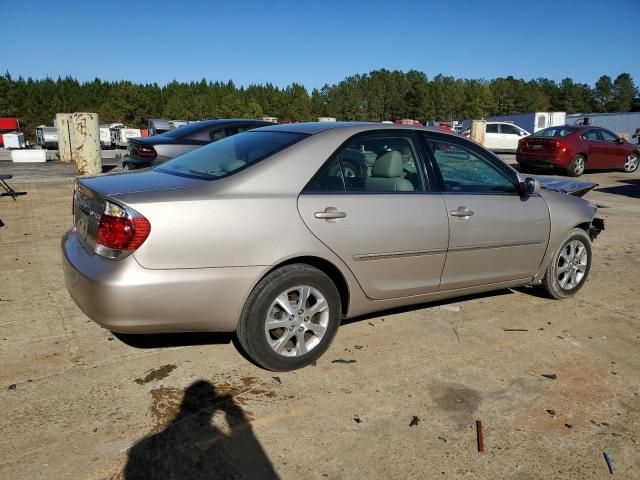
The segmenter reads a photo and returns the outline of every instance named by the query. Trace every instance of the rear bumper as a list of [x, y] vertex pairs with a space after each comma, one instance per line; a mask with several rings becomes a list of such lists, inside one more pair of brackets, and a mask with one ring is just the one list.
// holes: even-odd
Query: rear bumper
[[567, 151], [557, 155], [552, 155], [529, 152], [524, 152], [520, 150], [516, 152], [516, 161], [520, 164], [536, 168], [568, 168], [571, 164], [573, 158]]
[[121, 333], [154, 333], [204, 331], [234, 331], [246, 299], [254, 285], [268, 267], [236, 267], [166, 270], [152, 270], [141, 267], [133, 256], [117, 261], [106, 260], [85, 250], [72, 229], [62, 237], [62, 262], [66, 286], [73, 300], [86, 315], [104, 328]]

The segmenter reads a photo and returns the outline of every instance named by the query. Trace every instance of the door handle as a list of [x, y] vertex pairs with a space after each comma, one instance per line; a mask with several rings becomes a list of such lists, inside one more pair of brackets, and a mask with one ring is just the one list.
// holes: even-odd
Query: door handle
[[338, 211], [338, 209], [334, 207], [327, 207], [321, 212], [316, 212], [314, 216], [319, 219], [324, 219], [330, 221], [339, 219], [344, 218], [347, 216], [346, 212]]
[[464, 206], [460, 206], [457, 210], [454, 210], [450, 212], [451, 216], [465, 218], [467, 218], [474, 215], [474, 212], [469, 210], [468, 208]]

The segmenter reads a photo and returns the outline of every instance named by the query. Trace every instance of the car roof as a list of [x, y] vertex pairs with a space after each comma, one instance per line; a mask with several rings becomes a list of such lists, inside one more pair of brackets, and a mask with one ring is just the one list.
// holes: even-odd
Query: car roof
[[408, 125], [386, 124], [375, 122], [308, 122], [304, 123], [298, 123], [266, 126], [253, 131], [268, 131], [292, 133], [300, 133], [310, 135], [332, 130], [345, 129], [349, 129], [354, 131], [354, 133], [361, 131], [398, 129], [405, 130], [412, 130], [431, 131], [444, 134], [450, 134], [454, 136], [459, 136], [454, 132], [448, 132], [436, 127], [427, 127], [419, 125]]

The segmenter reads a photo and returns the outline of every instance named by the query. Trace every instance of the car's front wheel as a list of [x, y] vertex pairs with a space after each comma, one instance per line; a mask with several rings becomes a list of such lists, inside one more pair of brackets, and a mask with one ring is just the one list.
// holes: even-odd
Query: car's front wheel
[[323, 272], [309, 265], [303, 264], [292, 264], [273, 271], [260, 281], [249, 296], [242, 313], [236, 333], [239, 343], [249, 357], [260, 366], [273, 371], [287, 371], [301, 368], [313, 362], [326, 351], [333, 339], [340, 323], [341, 313], [341, 301], [339, 293], [333, 281]]
[[576, 155], [574, 159], [571, 164], [567, 170], [567, 174], [572, 177], [577, 177], [583, 174], [585, 170], [586, 164], [586, 158], [582, 155]]
[[628, 155], [623, 168], [626, 173], [631, 173], [635, 172], [638, 168], [640, 164], [640, 153], [634, 151]]
[[557, 299], [563, 299], [573, 296], [584, 284], [590, 271], [592, 252], [590, 238], [584, 230], [577, 228], [570, 231], [558, 250], [554, 254], [543, 279], [542, 284], [549, 295]]

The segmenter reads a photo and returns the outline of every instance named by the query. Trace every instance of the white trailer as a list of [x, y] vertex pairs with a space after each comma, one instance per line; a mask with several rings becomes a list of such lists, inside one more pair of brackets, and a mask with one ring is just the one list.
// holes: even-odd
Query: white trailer
[[111, 131], [109, 125], [100, 125], [99, 128], [100, 140], [101, 148], [106, 149], [111, 149], [113, 146], [113, 142], [111, 136]]
[[36, 128], [36, 138], [37, 144], [41, 146], [46, 149], [58, 149], [58, 137], [57, 128], [50, 126], [41, 125]]
[[529, 113], [488, 117], [485, 120], [489, 122], [507, 122], [512, 123], [529, 132], [534, 133], [545, 128], [553, 126], [560, 126], [566, 124], [566, 112], [529, 112]]

